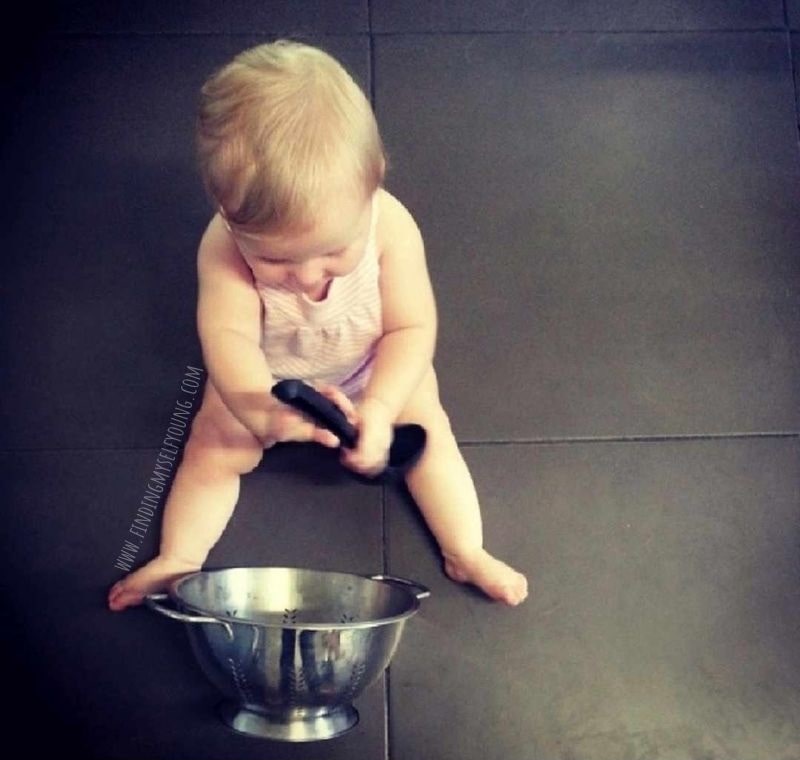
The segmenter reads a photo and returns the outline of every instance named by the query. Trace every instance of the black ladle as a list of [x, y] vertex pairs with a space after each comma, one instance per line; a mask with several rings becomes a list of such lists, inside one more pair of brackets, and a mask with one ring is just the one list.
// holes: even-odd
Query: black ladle
[[[358, 431], [347, 419], [341, 409], [309, 385], [300, 380], [288, 379], [278, 382], [272, 389], [272, 394], [281, 401], [302, 412], [323, 427], [334, 433], [345, 448], [353, 448], [357, 445]], [[406, 473], [419, 459], [424, 449], [427, 436], [425, 429], [418, 424], [403, 424], [394, 426], [394, 435], [390, 448], [387, 466], [383, 472], [373, 478], [357, 477], [373, 482], [393, 479]]]

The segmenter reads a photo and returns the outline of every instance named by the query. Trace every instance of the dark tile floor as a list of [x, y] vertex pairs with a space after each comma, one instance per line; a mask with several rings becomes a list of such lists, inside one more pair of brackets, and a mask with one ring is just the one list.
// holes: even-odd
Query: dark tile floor
[[[1, 209], [6, 245], [2, 451], [6, 670], [18, 704], [7, 717], [36, 751], [57, 737], [87, 759], [271, 758], [611, 760], [800, 760], [800, 277], [800, 157], [796, 85], [800, 78], [799, 0], [643, 2], [325, 0], [137, 3], [135, 12], [119, 4], [41, 1], [20, 28], [21, 54], [3, 59], [7, 110], [0, 159], [6, 181]], [[534, 594], [519, 610], [505, 610], [444, 579], [432, 542], [406, 495], [355, 484], [314, 449], [278, 449], [245, 481], [237, 514], [209, 561], [210, 566], [288, 564], [371, 573], [387, 570], [428, 584], [434, 592], [408, 627], [389, 674], [357, 702], [362, 721], [350, 735], [319, 745], [283, 745], [231, 735], [214, 717], [215, 692], [198, 671], [180, 625], [139, 609], [112, 616], [103, 602], [178, 401], [195, 401], [194, 252], [208, 213], [193, 165], [191, 128], [197, 90], [207, 74], [239, 49], [279, 35], [296, 35], [328, 48], [371, 90], [392, 162], [388, 185], [416, 214], [425, 236], [442, 319], [437, 364], [444, 397], [483, 501], [487, 545], [531, 575]], [[157, 519], [134, 541], [137, 564], [154, 554]]]

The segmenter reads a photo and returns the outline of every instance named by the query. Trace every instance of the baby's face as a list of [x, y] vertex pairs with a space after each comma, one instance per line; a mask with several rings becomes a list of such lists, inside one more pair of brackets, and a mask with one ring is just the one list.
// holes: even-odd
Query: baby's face
[[241, 253], [252, 270], [256, 279], [267, 286], [281, 286], [315, 299], [323, 298], [333, 278], [347, 275], [355, 269], [364, 253], [369, 234], [371, 215], [371, 199], [340, 197], [332, 200], [313, 227], [306, 231], [294, 234], [252, 234], [231, 230]]

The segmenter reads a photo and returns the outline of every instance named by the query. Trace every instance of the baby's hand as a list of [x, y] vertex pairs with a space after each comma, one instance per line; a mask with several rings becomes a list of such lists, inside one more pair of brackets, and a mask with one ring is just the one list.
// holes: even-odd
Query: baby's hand
[[379, 474], [386, 466], [393, 433], [392, 425], [393, 421], [388, 409], [380, 400], [367, 397], [358, 408], [355, 423], [360, 431], [357, 446], [354, 450], [344, 450], [342, 457], [343, 463], [350, 468], [364, 475], [371, 476]]
[[[335, 448], [341, 445], [339, 438], [332, 432], [319, 426], [301, 413], [291, 407], [276, 400], [270, 418], [269, 431], [267, 440], [263, 442], [266, 447], [277, 442], [315, 442], [330, 448]], [[323, 386], [317, 389], [321, 394], [342, 408], [350, 420], [354, 418], [355, 410], [347, 397], [332, 386]]]

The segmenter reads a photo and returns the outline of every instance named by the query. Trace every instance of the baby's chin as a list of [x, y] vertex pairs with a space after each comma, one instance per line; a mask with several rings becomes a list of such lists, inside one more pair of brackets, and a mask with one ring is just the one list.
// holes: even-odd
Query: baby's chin
[[311, 287], [293, 286], [289, 289], [296, 293], [301, 294], [313, 300], [320, 300], [326, 297], [333, 279], [331, 278]]

